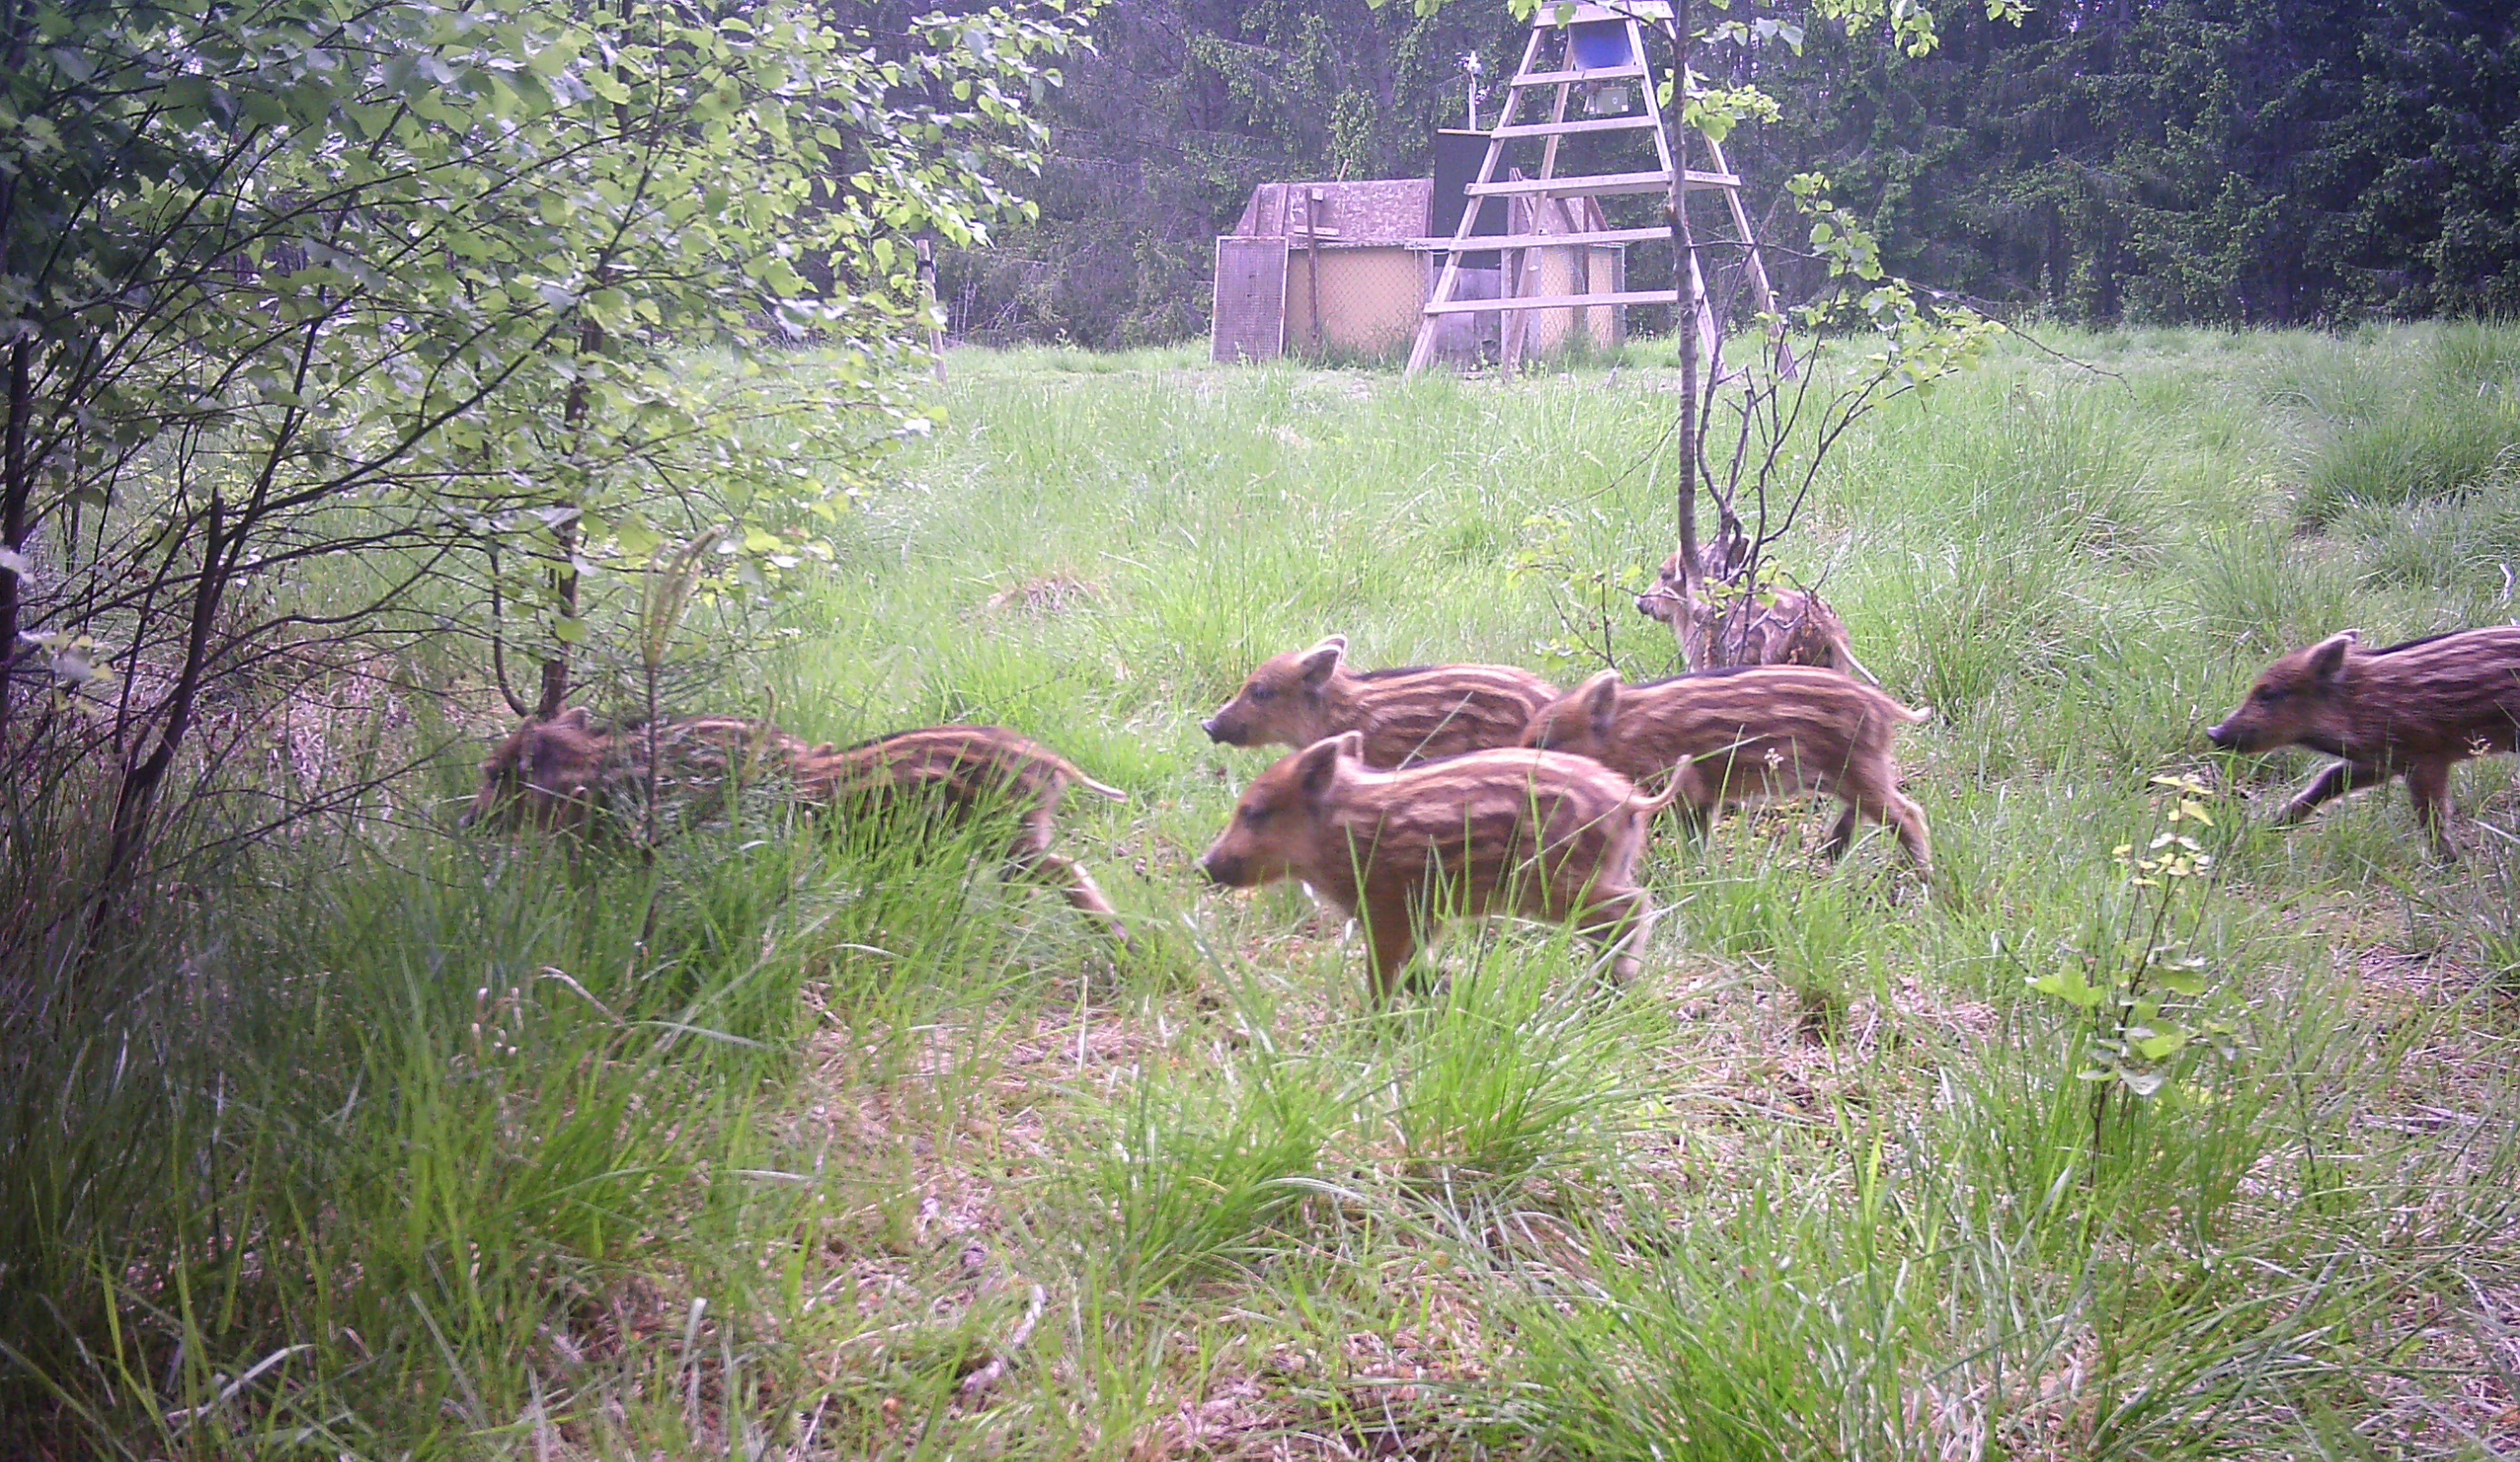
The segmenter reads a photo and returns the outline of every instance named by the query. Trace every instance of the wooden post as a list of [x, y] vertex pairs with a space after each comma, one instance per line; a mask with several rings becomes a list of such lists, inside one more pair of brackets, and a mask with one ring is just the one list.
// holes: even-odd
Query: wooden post
[[1324, 191], [1316, 186], [1308, 190], [1305, 216], [1305, 229], [1307, 240], [1308, 299], [1311, 352], [1317, 360], [1323, 355], [1325, 343], [1320, 294], [1321, 211], [1324, 204]]
[[[1500, 314], [1499, 373], [1509, 379], [1518, 374], [1521, 367], [1524, 342], [1525, 311], [1507, 309]], [[1529, 253], [1516, 247], [1499, 253], [1499, 297], [1508, 301], [1523, 294], [1523, 278]], [[1507, 199], [1508, 203], [1508, 235], [1537, 231], [1536, 219], [1542, 200]], [[1520, 178], [1519, 169], [1510, 171], [1509, 178]]]
[[930, 312], [929, 337], [934, 378], [941, 385], [947, 380], [943, 354], [945, 346], [943, 331], [937, 317], [942, 310], [937, 293], [933, 239], [922, 235], [916, 242], [918, 274], [925, 306]]

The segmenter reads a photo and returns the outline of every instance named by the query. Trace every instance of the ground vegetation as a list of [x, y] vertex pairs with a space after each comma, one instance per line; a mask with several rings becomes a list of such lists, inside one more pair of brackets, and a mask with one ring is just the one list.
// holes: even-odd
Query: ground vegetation
[[[2268, 825], [2310, 759], [2227, 760], [2202, 740], [2268, 658], [2350, 625], [2377, 643], [2512, 615], [2520, 337], [2449, 324], [2327, 334], [2150, 332], [2064, 336], [2071, 362], [2002, 340], [1982, 369], [1870, 413], [1832, 455], [1794, 552], [1894, 695], [1937, 714], [1900, 738], [1905, 788], [1933, 825], [1930, 884], [1877, 832], [1830, 864], [1825, 808], [1726, 815], [1703, 841], [1663, 831], [1641, 873], [1664, 919], [1634, 982], [1605, 986], [1562, 928], [1465, 924], [1387, 1007], [1365, 998], [1362, 952], [1292, 886], [1249, 896], [1203, 887], [1191, 865], [1271, 752], [1215, 746], [1197, 727], [1262, 658], [1340, 631], [1360, 666], [1465, 659], [1645, 681], [1675, 664], [1671, 635], [1625, 604], [1593, 635], [1567, 635], [1534, 544], [1644, 572], [1668, 550], [1669, 492], [1643, 468], [1678, 383], [1651, 354], [1519, 382], [1205, 364], [1197, 351], [962, 353], [901, 483], [832, 528], [834, 567], [780, 609], [787, 640], [680, 687], [678, 712], [765, 714], [816, 743], [962, 719], [1012, 727], [1131, 796], [1069, 808], [1061, 839], [1130, 921], [1132, 953], [1052, 893], [998, 876], [1005, 827], [901, 831], [763, 807], [646, 847], [462, 832], [435, 816], [342, 815], [169, 862], [72, 981], [12, 966], [0, 1122], [0, 1450], [30, 1456], [1688, 1456], [2477, 1457], [2510, 1446], [2520, 1327], [2520, 1110], [2510, 1079], [2520, 960], [2514, 764], [2474, 762], [2452, 783], [2465, 863], [2434, 864], [2401, 796], [2353, 798], [2293, 830]], [[274, 779], [402, 746], [416, 721], [467, 746], [390, 780], [398, 808], [452, 814], [474, 788], [473, 754], [513, 725], [485, 659], [406, 651], [400, 690], [295, 721], [252, 764]], [[357, 601], [363, 578], [337, 562], [301, 581], [301, 605]], [[806, 382], [834, 359], [800, 347], [779, 369]]]

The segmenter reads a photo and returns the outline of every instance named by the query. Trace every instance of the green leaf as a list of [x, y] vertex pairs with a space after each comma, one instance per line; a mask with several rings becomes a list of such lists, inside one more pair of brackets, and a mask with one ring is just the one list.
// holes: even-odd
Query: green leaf
[[2185, 1047], [2189, 1039], [2186, 1032], [2171, 1029], [2135, 1041], [2135, 1048], [2146, 1061], [2163, 1061]]
[[2092, 986], [2079, 966], [2066, 967], [2029, 981], [2031, 989], [2062, 999], [2075, 1007], [2087, 1009], [2095, 1008], [2103, 999], [2103, 992]]
[[2148, 1098], [2154, 1096], [2162, 1089], [2168, 1079], [2166, 1073], [2138, 1071], [2130, 1068], [2120, 1070], [2117, 1074], [2121, 1083], [2137, 1096]]

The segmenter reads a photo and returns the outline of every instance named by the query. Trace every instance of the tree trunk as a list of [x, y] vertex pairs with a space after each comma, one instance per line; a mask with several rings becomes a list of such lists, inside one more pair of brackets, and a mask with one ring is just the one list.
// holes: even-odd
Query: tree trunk
[[0, 430], [0, 545], [17, 554], [18, 569], [0, 568], [0, 769], [9, 765], [11, 721], [15, 698], [15, 679], [24, 594], [25, 554], [31, 530], [30, 511], [34, 465], [27, 460], [27, 421], [33, 409], [30, 380], [32, 341], [22, 337], [11, 346], [8, 370], [8, 398], [5, 430]]
[[[556, 526], [557, 561], [551, 573], [556, 605], [564, 618], [578, 617], [580, 581], [573, 563], [580, 538], [580, 517]], [[602, 351], [605, 337], [603, 328], [590, 319], [582, 323], [579, 338], [580, 375], [573, 379], [564, 398], [562, 420], [575, 447], [590, 409], [590, 396], [584, 383], [583, 364]], [[548, 721], [563, 710], [570, 687], [570, 653], [564, 642], [542, 662], [540, 689], [535, 718]]]
[[[573, 620], [577, 615], [579, 577], [572, 564], [578, 541], [578, 523], [573, 519], [556, 529], [559, 561], [552, 572], [555, 600], [561, 614]], [[556, 716], [564, 706], [570, 687], [570, 660], [565, 643], [543, 659], [535, 718], [546, 721]]]
[[185, 658], [154, 748], [146, 759], [126, 766], [113, 810], [111, 848], [98, 887], [90, 928], [91, 939], [109, 914], [120, 880], [143, 845], [158, 792], [187, 732], [211, 653], [210, 642], [225, 590], [241, 558], [238, 549], [246, 530], [228, 533], [224, 501], [214, 493], [205, 511], [201, 567], [190, 609]]
[[1702, 592], [1703, 567], [1696, 527], [1697, 468], [1700, 457], [1699, 379], [1701, 370], [1698, 304], [1693, 288], [1694, 234], [1686, 203], [1689, 126], [1686, 120], [1690, 21], [1688, 0], [1678, 0], [1665, 27], [1671, 50], [1672, 102], [1663, 118], [1674, 170], [1668, 200], [1673, 253], [1681, 380], [1679, 446], [1681, 459], [1676, 516], [1683, 600], [1680, 639], [1683, 655], [1690, 668], [1702, 668], [1706, 658]]
[[[602, 326], [590, 317], [581, 322], [578, 356], [581, 373], [572, 380], [563, 403], [563, 425], [569, 429], [572, 453], [580, 446], [591, 401], [584, 382], [583, 366], [603, 351], [606, 337]], [[579, 515], [555, 529], [559, 552], [553, 574], [554, 598], [561, 613], [570, 620], [578, 618], [580, 580], [574, 564], [583, 519], [582, 495]], [[564, 642], [543, 664], [536, 717], [541, 720], [554, 719], [564, 706], [570, 687], [570, 653]], [[612, 275], [608, 257], [598, 261], [591, 277], [597, 289], [609, 286]], [[631, 114], [626, 103], [614, 104], [615, 130], [626, 141]], [[626, 28], [632, 18], [633, 0], [618, 0], [618, 18]], [[614, 65], [614, 77], [627, 88], [629, 73], [626, 61]]]

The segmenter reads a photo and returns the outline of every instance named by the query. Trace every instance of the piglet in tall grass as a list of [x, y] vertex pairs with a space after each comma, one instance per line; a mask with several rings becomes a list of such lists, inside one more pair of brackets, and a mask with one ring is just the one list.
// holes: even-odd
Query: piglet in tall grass
[[1327, 902], [1365, 921], [1370, 942], [1369, 971], [1377, 998], [1386, 998], [1433, 921], [1449, 914], [1520, 913], [1540, 920], [1566, 921], [1610, 953], [1618, 979], [1632, 978], [1656, 914], [1634, 879], [1647, 820], [1671, 799], [1643, 797], [1626, 778], [1588, 759], [1516, 749], [1480, 751], [1398, 772], [1376, 772], [1366, 762], [1364, 733], [1351, 731], [1280, 760], [1246, 788], [1227, 828], [1197, 864], [1209, 880], [1236, 888], [1299, 878]]
[[[1706, 640], [1723, 648], [1732, 663], [1749, 665], [1803, 665], [1834, 670], [1878, 687], [1879, 681], [1856, 658], [1848, 632], [1838, 614], [1814, 593], [1777, 586], [1757, 594], [1725, 598], [1724, 606], [1703, 617]], [[1683, 579], [1684, 558], [1676, 552], [1663, 563], [1654, 586], [1635, 598], [1637, 612], [1671, 627], [1686, 655], [1691, 652], [1690, 598]]]
[[1088, 872], [1052, 849], [1058, 804], [1071, 786], [1122, 803], [1127, 793], [1095, 780], [1057, 753], [1016, 733], [993, 727], [947, 726], [901, 732], [845, 748], [810, 745], [766, 724], [735, 718], [698, 718], [617, 728], [597, 725], [581, 706], [520, 727], [483, 763], [482, 781], [464, 824], [512, 828], [525, 822], [559, 829], [632, 831], [660, 819], [670, 828], [698, 809], [752, 789], [847, 815], [924, 814], [958, 824], [985, 808], [1008, 808], [1017, 821], [1007, 855], [1007, 872], [1055, 886], [1075, 907], [1105, 923], [1124, 944], [1129, 932]]
[[1701, 826], [1718, 807], [1812, 791], [1835, 795], [1846, 804], [1826, 846], [1831, 857], [1844, 853], [1862, 819], [1889, 824], [1919, 870], [1930, 870], [1929, 833], [1920, 808], [1901, 793], [1892, 748], [1898, 728], [1931, 719], [1931, 711], [1913, 711], [1836, 671], [1795, 666], [1760, 666], [1705, 671], [1636, 687], [1623, 686], [1617, 671], [1604, 671], [1533, 717], [1523, 744], [1590, 757], [1642, 783], [1669, 775], [1676, 797], [1691, 821]]
[[1213, 741], [1239, 746], [1275, 744], [1301, 747], [1349, 731], [1361, 732], [1367, 765], [1385, 769], [1515, 744], [1531, 714], [1557, 696], [1556, 688], [1536, 675], [1511, 667], [1470, 664], [1353, 671], [1345, 664], [1346, 638], [1334, 635], [1307, 649], [1275, 656], [1252, 672], [1234, 699], [1201, 725]]
[[2295, 823], [2327, 800], [2404, 775], [2419, 821], [2438, 855], [2452, 855], [2450, 775], [2452, 766], [2471, 757], [2512, 753], [2520, 742], [2520, 625], [2452, 632], [2374, 650], [2363, 650], [2355, 632], [2344, 632], [2279, 658], [2263, 673], [2239, 708], [2205, 733], [2217, 748], [2249, 754], [2296, 744], [2341, 759], [2284, 805], [2277, 821]]

